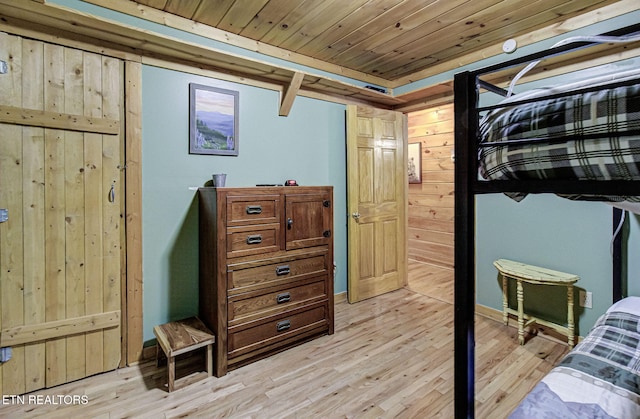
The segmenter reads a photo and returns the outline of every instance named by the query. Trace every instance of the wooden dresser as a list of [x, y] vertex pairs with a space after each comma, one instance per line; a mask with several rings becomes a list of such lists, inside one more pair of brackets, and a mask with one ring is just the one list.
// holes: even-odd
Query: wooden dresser
[[225, 375], [227, 371], [325, 334], [332, 334], [334, 329], [333, 272], [333, 187], [287, 187], [213, 188], [199, 188], [200, 258], [200, 317], [215, 335], [214, 374], [219, 377]]

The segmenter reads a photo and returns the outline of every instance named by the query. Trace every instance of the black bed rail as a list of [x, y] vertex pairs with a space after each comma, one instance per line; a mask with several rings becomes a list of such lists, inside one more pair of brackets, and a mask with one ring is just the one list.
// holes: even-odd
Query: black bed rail
[[487, 90], [497, 94], [501, 96], [506, 97], [508, 96], [508, 91], [493, 84], [480, 79], [478, 79], [478, 85], [479, 87]]
[[478, 149], [487, 148], [494, 148], [519, 145], [518, 146], [537, 144], [547, 144], [566, 143], [581, 140], [588, 140], [593, 139], [598, 140], [614, 138], [620, 138], [632, 136], [640, 136], [640, 122], [638, 122], [633, 125], [638, 125], [639, 128], [627, 129], [613, 134], [609, 132], [583, 133], [584, 134], [569, 135], [563, 136], [553, 135], [546, 137], [531, 137], [521, 138], [499, 141], [492, 141], [482, 142], [478, 144]]
[[[577, 95], [581, 95], [587, 93], [613, 89], [640, 84], [640, 78], [635, 77], [633, 78], [617, 81], [613, 81], [609, 83], [603, 83], [570, 91], [538, 96], [520, 100], [515, 100], [477, 108], [478, 113], [499, 109], [515, 107], [520, 105], [567, 97]], [[494, 86], [497, 90], [492, 92], [500, 94], [502, 97], [502, 91], [506, 92], [506, 90]], [[479, 86], [484, 87], [491, 84], [478, 80]]]
[[[640, 182], [636, 181], [622, 180], [589, 180], [553, 179], [545, 180], [533, 179], [529, 180], [526, 179], [522, 180], [473, 180], [473, 188], [475, 194], [500, 193], [509, 192], [538, 193], [552, 193], [564, 195], [598, 195], [621, 196], [640, 196]], [[602, 201], [602, 199], [593, 199], [597, 201]]]

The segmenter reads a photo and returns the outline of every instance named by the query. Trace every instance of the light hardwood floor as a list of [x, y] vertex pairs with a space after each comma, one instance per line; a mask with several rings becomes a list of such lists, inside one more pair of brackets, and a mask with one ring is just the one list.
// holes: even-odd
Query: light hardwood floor
[[[170, 394], [165, 389], [166, 367], [157, 368], [152, 361], [24, 396], [27, 404], [11, 403], [6, 394], [0, 409], [0, 417], [29, 417], [64, 418], [87, 417], [114, 418], [149, 417], [310, 418], [429, 418], [453, 416], [453, 271], [410, 261], [409, 287], [352, 305], [342, 301], [336, 305], [335, 334], [317, 339], [269, 358], [233, 371], [221, 378], [214, 377], [195, 382]], [[523, 346], [517, 345], [517, 330], [477, 315], [476, 330], [476, 416], [480, 418], [504, 418], [537, 382], [567, 351], [566, 346], [535, 336]], [[86, 398], [84, 404], [68, 405], [73, 396]]]

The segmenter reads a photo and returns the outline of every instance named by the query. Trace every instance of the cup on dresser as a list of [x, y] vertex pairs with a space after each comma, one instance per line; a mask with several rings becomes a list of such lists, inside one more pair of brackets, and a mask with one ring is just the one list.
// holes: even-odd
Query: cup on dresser
[[212, 175], [213, 185], [215, 187], [223, 187], [225, 186], [226, 178], [227, 174], [214, 174]]

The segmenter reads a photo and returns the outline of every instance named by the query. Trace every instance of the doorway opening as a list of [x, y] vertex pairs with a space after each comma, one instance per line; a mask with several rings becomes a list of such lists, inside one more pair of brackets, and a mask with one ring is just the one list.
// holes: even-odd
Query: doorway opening
[[[418, 177], [409, 183], [408, 192], [408, 232], [409, 288], [417, 292], [431, 296], [453, 304], [454, 231], [454, 114], [453, 103], [408, 113], [408, 132], [409, 158], [411, 158], [411, 149], [419, 149], [419, 161], [414, 162]], [[420, 145], [412, 147], [412, 143]]]

